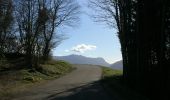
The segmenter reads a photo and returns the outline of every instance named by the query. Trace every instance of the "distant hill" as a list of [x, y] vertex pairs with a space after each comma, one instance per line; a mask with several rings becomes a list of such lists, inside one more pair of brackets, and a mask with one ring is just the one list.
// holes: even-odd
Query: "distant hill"
[[119, 61], [118, 61], [111, 65], [110, 67], [114, 69], [123, 70], [123, 61], [121, 60]]
[[88, 64], [95, 65], [108, 66], [109, 68], [110, 64], [106, 62], [103, 58], [92, 58], [79, 55], [69, 55], [67, 56], [55, 56], [54, 59], [59, 60], [63, 60], [68, 62], [72, 64]]

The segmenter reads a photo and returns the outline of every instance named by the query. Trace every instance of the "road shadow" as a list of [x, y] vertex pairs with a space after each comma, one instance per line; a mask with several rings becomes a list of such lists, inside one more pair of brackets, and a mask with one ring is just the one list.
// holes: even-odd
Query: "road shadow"
[[126, 86], [123, 82], [123, 76], [121, 75], [115, 75], [113, 76], [105, 77], [105, 78], [101, 80], [101, 83], [105, 90], [112, 96], [116, 97], [117, 98], [112, 100], [149, 100], [147, 97], [134, 90], [133, 89]]
[[79, 86], [63, 91], [52, 94], [45, 98], [44, 100], [150, 100], [148, 99], [142, 95], [123, 85], [122, 82], [122, 76], [112, 76], [104, 79], [87, 84]]
[[95, 82], [84, 85], [69, 89], [65, 91], [60, 92], [55, 94], [50, 95], [43, 100], [112, 100], [110, 96], [106, 93], [101, 85], [100, 81], [97, 81]]

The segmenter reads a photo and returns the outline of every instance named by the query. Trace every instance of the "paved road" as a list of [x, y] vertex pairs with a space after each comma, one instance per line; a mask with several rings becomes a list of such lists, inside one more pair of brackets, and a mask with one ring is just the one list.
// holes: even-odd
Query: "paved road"
[[18, 98], [12, 99], [15, 100], [112, 100], [104, 90], [100, 84], [99, 81], [101, 77], [101, 68], [97, 66], [83, 65], [76, 65], [74, 66], [78, 68], [76, 70], [60, 78], [49, 82], [42, 85], [40, 85], [30, 88], [29, 91], [21, 93]]

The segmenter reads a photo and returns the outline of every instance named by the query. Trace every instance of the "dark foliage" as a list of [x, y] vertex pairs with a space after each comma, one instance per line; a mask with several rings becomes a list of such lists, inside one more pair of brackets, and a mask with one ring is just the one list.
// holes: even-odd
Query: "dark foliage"
[[128, 86], [137, 90], [143, 94], [148, 96], [151, 99], [165, 100], [169, 100], [170, 98], [167, 91], [170, 91], [170, 85], [168, 85], [170, 82], [170, 67], [169, 69], [170, 63], [170, 8], [170, 1], [166, 0], [120, 0], [116, 2], [119, 6], [119, 10], [120, 14], [119, 19], [119, 36], [121, 44], [122, 50], [123, 59], [124, 67], [124, 83]]

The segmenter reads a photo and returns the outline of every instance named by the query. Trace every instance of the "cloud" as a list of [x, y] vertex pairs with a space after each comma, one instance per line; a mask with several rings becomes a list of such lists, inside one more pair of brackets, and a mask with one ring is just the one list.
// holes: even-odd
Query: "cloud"
[[[70, 51], [78, 52], [83, 53], [87, 51], [95, 50], [97, 47], [93, 45], [80, 44], [80, 45], [75, 46], [70, 49], [72, 50], [67, 50], [67, 52]], [[65, 49], [65, 51], [66, 51], [66, 50]]]
[[65, 52], [69, 52], [71, 50], [65, 50]]

